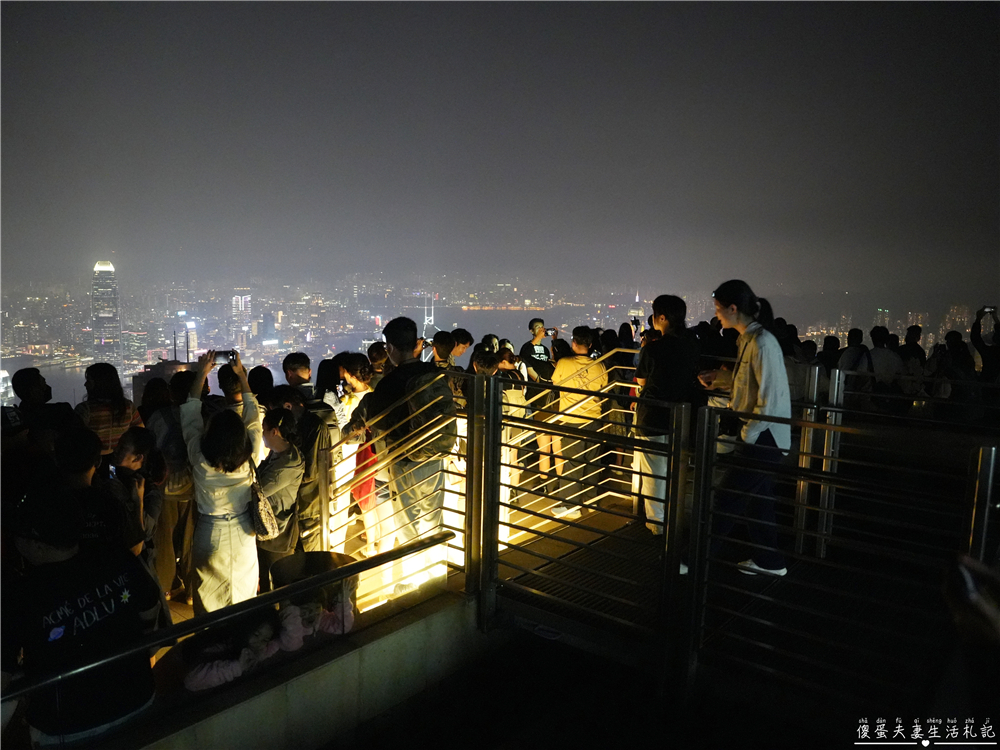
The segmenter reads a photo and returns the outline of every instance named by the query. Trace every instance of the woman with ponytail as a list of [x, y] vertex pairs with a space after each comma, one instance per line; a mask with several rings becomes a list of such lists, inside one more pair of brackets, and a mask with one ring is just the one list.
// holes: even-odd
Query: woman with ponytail
[[[788, 380], [780, 345], [769, 329], [774, 320], [770, 304], [764, 299], [758, 298], [744, 281], [732, 280], [724, 283], [713, 293], [716, 314], [724, 328], [732, 328], [739, 332], [737, 362], [733, 371], [713, 370], [702, 372], [698, 378], [707, 389], [726, 388], [731, 389], [730, 406], [733, 411], [791, 419]], [[754, 546], [752, 558], [740, 563], [741, 572], [752, 574], [763, 572], [781, 576], [787, 572], [783, 556], [778, 550], [772, 479], [769, 474], [749, 469], [729, 468], [722, 480], [718, 491], [711, 554], [736, 523], [721, 512], [747, 518], [750, 541]], [[790, 425], [744, 418], [735, 456], [757, 462], [778, 463], [791, 444]]]
[[297, 506], [297, 498], [300, 484], [304, 475], [305, 463], [299, 448], [300, 440], [296, 430], [296, 420], [291, 411], [282, 408], [268, 410], [263, 419], [263, 442], [270, 451], [268, 455], [257, 469], [257, 476], [263, 493], [273, 507], [279, 528], [279, 534], [271, 540], [258, 540], [257, 547], [260, 576], [260, 592], [271, 591], [269, 571], [271, 565], [276, 561], [291, 554], [299, 537]]

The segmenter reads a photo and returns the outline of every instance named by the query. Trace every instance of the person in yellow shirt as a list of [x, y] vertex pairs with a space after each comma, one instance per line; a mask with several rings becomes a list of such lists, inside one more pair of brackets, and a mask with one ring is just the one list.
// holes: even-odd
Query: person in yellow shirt
[[[559, 408], [553, 422], [572, 428], [595, 433], [595, 439], [553, 436], [552, 443], [556, 472], [560, 477], [560, 497], [565, 501], [552, 509], [557, 517], [580, 517], [581, 505], [593, 500], [598, 494], [596, 485], [599, 480], [601, 467], [597, 460], [600, 437], [596, 434], [602, 430], [603, 391], [609, 381], [604, 364], [591, 358], [590, 352], [593, 341], [591, 330], [585, 326], [574, 327], [571, 343], [573, 356], [558, 359], [553, 375], [553, 384], [573, 391], [559, 391]], [[590, 390], [591, 394], [573, 392]]]

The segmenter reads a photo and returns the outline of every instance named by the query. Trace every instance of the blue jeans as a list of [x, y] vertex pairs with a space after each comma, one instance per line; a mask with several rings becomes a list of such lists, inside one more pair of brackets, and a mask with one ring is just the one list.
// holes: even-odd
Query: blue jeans
[[401, 542], [405, 543], [427, 534], [439, 531], [443, 522], [444, 487], [445, 483], [444, 460], [436, 459], [418, 463], [402, 458], [390, 467], [391, 485], [402, 516], [397, 516], [397, 526]]

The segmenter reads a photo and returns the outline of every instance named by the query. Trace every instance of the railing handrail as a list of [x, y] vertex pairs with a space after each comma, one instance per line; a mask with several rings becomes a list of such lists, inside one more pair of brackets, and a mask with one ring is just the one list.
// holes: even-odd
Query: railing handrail
[[[599, 363], [603, 363], [614, 355], [620, 353], [638, 354], [639, 349], [616, 348], [589, 363], [575, 372], [575, 375], [588, 370]], [[534, 402], [544, 396], [545, 389], [554, 387], [558, 387], [550, 381], [533, 381], [529, 379], [525, 383], [526, 386], [541, 389], [537, 394], [526, 399], [526, 403], [530, 406]], [[606, 374], [619, 366], [616, 366], [611, 368], [605, 367]]]
[[[913, 382], [923, 384], [939, 384], [972, 383], [988, 389], [1000, 389], [1000, 383], [995, 383], [983, 381], [974, 377], [970, 378], [955, 379], [937, 375], [904, 373], [894, 377], [891, 382]], [[878, 373], [868, 370], [845, 369], [834, 366], [831, 371], [835, 370], [855, 377], [869, 379], [877, 379]], [[920, 394], [913, 394], [914, 398]], [[810, 365], [815, 363], [803, 363]], [[978, 375], [978, 371], [973, 374]]]
[[[430, 387], [441, 377], [447, 377], [460, 374], [455, 371], [442, 369], [439, 368], [439, 375], [412, 392], [406, 393], [379, 413], [365, 420], [365, 426], [370, 428], [386, 417], [396, 409], [405, 404], [415, 395]], [[381, 430], [382, 434], [387, 434], [429, 407], [437, 403], [439, 399], [435, 399], [421, 408], [418, 412], [407, 415], [406, 419], [387, 429]], [[352, 434], [342, 434], [341, 439], [330, 447], [335, 449], [349, 443], [356, 437]], [[370, 388], [369, 393], [375, 392]], [[374, 443], [376, 438], [369, 442]]]
[[128, 648], [94, 662], [42, 678], [38, 678], [28, 681], [24, 678], [17, 679], [12, 688], [0, 696], [0, 702], [5, 702], [66, 679], [141, 652], [146, 652], [155, 647], [174, 642], [184, 636], [243, 616], [250, 612], [267, 607], [296, 596], [336, 583], [415, 553], [421, 552], [449, 541], [456, 536], [453, 531], [442, 531], [422, 539], [417, 539], [394, 549], [282, 587], [275, 590], [198, 617], [150, 633]]

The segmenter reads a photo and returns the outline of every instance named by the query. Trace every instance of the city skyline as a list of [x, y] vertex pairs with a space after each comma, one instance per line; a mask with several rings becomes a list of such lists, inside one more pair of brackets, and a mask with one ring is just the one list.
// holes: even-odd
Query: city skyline
[[[516, 333], [523, 321], [513, 324], [514, 332], [496, 328], [492, 320], [513, 320], [545, 310], [559, 310], [561, 327], [580, 323], [611, 328], [629, 318], [633, 307], [647, 307], [660, 290], [632, 297], [631, 289], [571, 287], [529, 287], [519, 280], [499, 284], [491, 280], [396, 278], [382, 274], [357, 274], [310, 285], [283, 285], [274, 281], [234, 279], [228, 282], [206, 279], [138, 286], [119, 285], [115, 266], [103, 260], [95, 265], [89, 293], [73, 292], [58, 284], [36, 294], [3, 290], [4, 353], [50, 353], [57, 351], [121, 362], [122, 348], [132, 364], [150, 361], [153, 351], [164, 357], [179, 329], [183, 348], [198, 349], [198, 336], [204, 346], [255, 351], [265, 342], [273, 349], [310, 345], [324, 355], [334, 348], [330, 338], [364, 331], [372, 337], [389, 318], [403, 313], [415, 318], [426, 317], [429, 308], [445, 312], [451, 326], [475, 327], [464, 320], [471, 313], [501, 335]], [[878, 323], [901, 335], [908, 325], [919, 324], [927, 330], [926, 346], [952, 328], [967, 334], [976, 305], [962, 300], [937, 310], [923, 304], [902, 308], [876, 307], [845, 295], [835, 312], [799, 318], [777, 300], [776, 314], [797, 326], [803, 338], [817, 339], [826, 334], [843, 336], [849, 326], [867, 330]], [[688, 325], [711, 318], [713, 313], [708, 292], [688, 290]], [[106, 347], [116, 348], [117, 356], [108, 356]]]
[[890, 309], [920, 298], [942, 308], [966, 296], [973, 305], [993, 302], [1000, 270], [999, 11], [995, 5], [523, 5], [495, 6], [56, 5], [3, 5], [3, 285], [56, 279], [67, 267], [109, 259], [133, 280], [200, 276], [237, 263], [247, 276], [316, 278], [405, 267], [411, 273], [470, 275], [480, 271], [556, 283], [644, 284], [665, 291], [711, 289], [726, 278], [744, 278], [766, 295], [886, 294]]

